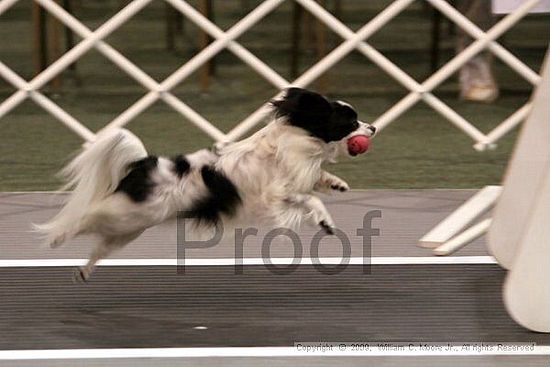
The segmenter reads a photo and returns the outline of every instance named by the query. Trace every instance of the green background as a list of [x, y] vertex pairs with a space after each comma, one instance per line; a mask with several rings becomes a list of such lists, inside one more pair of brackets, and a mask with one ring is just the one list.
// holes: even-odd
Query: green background
[[[378, 134], [370, 154], [351, 160], [344, 157], [339, 164], [327, 166], [328, 170], [347, 180], [353, 188], [475, 188], [500, 182], [516, 136], [515, 131], [500, 141], [494, 151], [478, 152], [472, 148], [473, 141], [427, 105], [421, 102]], [[0, 120], [0, 191], [51, 190], [60, 186], [54, 174], [83, 141], [29, 99]], [[77, 72], [64, 71], [62, 88], [44, 87], [42, 91], [93, 131], [97, 131], [146, 93], [145, 89], [94, 49], [77, 62]], [[201, 90], [197, 72], [173, 90], [176, 95], [224, 131], [228, 131], [276, 93], [276, 89], [227, 50], [216, 56], [216, 74], [207, 90]], [[197, 52], [198, 28], [186, 20], [184, 34], [178, 37], [176, 50], [167, 50], [165, 42], [166, 12], [164, 1], [156, 0], [135, 17], [107, 38], [108, 42], [160, 82]], [[361, 54], [353, 52], [310, 87], [355, 105], [362, 121], [371, 122], [407, 94], [406, 90]], [[430, 76], [429, 55], [432, 9], [418, 1], [367, 41], [419, 82]], [[502, 62], [495, 60], [495, 72], [501, 91], [501, 97], [491, 105], [459, 101], [457, 80], [455, 75], [436, 89], [435, 94], [483, 132], [489, 131], [526, 102], [533, 87]], [[158, 102], [127, 126], [142, 139], [151, 153], [168, 154], [191, 151], [212, 145], [212, 140], [162, 102]], [[289, 80], [292, 6], [288, 1], [241, 37], [239, 42]], [[23, 0], [0, 17], [0, 60], [28, 80], [33, 76], [31, 0]], [[524, 19], [499, 41], [538, 73], [550, 36], [550, 16], [534, 15]], [[375, 16], [389, 1], [343, 0], [342, 20], [354, 31]], [[75, 15], [91, 28], [96, 28], [116, 12], [122, 1], [75, 1]], [[228, 29], [259, 1], [228, 0], [214, 2], [216, 22], [222, 29]], [[303, 72], [316, 61], [314, 33], [315, 21], [303, 25], [303, 41], [301, 47], [300, 68]], [[440, 63], [446, 62], [453, 56], [454, 38], [449, 22], [443, 21]], [[0, 102], [8, 97], [16, 90], [5, 81], [0, 80]], [[342, 41], [329, 31], [329, 50], [335, 47]]]

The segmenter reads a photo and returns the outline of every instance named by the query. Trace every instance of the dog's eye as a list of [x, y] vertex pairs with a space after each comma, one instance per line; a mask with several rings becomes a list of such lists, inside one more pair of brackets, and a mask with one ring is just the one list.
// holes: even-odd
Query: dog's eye
[[354, 121], [352, 125], [353, 125], [353, 129], [355, 130], [359, 128], [360, 126], [358, 122], [359, 121]]

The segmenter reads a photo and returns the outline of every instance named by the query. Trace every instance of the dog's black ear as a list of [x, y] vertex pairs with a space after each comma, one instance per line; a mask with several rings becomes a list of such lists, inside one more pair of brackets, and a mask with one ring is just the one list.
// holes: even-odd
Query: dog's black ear
[[285, 95], [280, 99], [271, 101], [272, 106], [273, 106], [277, 117], [286, 117], [290, 123], [296, 126], [303, 127], [308, 124], [317, 123], [321, 123], [329, 117], [332, 111], [331, 105], [327, 99], [319, 94], [314, 92], [299, 88], [290, 88], [285, 91]]
[[358, 127], [356, 112], [349, 105], [336, 102], [332, 102], [318, 93], [299, 88], [289, 88], [281, 99], [270, 101], [274, 109], [276, 117], [284, 117], [288, 123], [294, 126], [299, 127], [307, 131], [312, 135], [328, 142], [340, 140], [349, 134]]

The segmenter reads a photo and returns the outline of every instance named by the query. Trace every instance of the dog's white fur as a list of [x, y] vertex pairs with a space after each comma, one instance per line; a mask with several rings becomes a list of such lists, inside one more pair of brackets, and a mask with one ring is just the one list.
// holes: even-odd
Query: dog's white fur
[[46, 236], [47, 242], [54, 248], [73, 237], [82, 234], [99, 234], [100, 241], [93, 251], [88, 264], [77, 273], [82, 280], [86, 280], [90, 275], [97, 261], [136, 238], [146, 229], [176, 216], [178, 211], [184, 211], [196, 201], [208, 193], [199, 170], [205, 165], [212, 165], [233, 182], [240, 195], [242, 202], [234, 219], [223, 217], [223, 221], [251, 224], [268, 224], [280, 227], [295, 228], [304, 220], [315, 225], [320, 225], [330, 233], [335, 227], [332, 217], [321, 201], [313, 192], [333, 190], [344, 191], [350, 189], [346, 182], [322, 169], [322, 163], [334, 160], [341, 151], [347, 152], [346, 142], [349, 137], [360, 134], [370, 136], [374, 133], [367, 124], [359, 122], [359, 128], [340, 141], [327, 143], [310, 135], [304, 130], [285, 123], [284, 118], [278, 118], [245, 140], [225, 145], [215, 154], [207, 149], [185, 156], [191, 166], [189, 173], [180, 178], [173, 171], [173, 161], [161, 157], [152, 175], [155, 186], [150, 196], [143, 202], [134, 202], [124, 193], [115, 191], [120, 181], [128, 172], [128, 165], [147, 156], [147, 152], [140, 140], [126, 129], [113, 130], [102, 135], [65, 167], [62, 173], [67, 182], [66, 188], [73, 188], [72, 193], [60, 213], [48, 223], [35, 227]]

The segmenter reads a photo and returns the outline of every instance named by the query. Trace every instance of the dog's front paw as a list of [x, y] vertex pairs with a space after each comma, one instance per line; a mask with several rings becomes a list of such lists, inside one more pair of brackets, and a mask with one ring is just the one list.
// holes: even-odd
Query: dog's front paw
[[329, 188], [330, 186], [330, 189], [342, 192], [349, 191], [350, 189], [349, 185], [343, 180], [336, 176], [332, 175], [330, 175], [327, 179], [326, 183]]
[[331, 190], [343, 192], [351, 190], [349, 186], [345, 181], [340, 178], [325, 171], [323, 171], [320, 180], [315, 184], [314, 189], [316, 191], [327, 192], [327, 194]]
[[349, 185], [344, 181], [340, 181], [342, 182], [335, 183], [331, 183], [330, 187], [332, 190], [336, 190], [342, 192], [349, 191], [350, 189]]
[[307, 199], [307, 204], [311, 211], [310, 213], [311, 223], [314, 223], [318, 225], [328, 234], [334, 234], [334, 230], [336, 229], [335, 223], [330, 214], [326, 208], [321, 200], [318, 197], [312, 196]]

